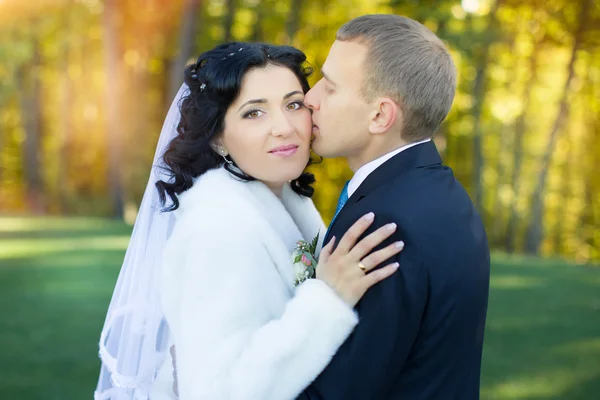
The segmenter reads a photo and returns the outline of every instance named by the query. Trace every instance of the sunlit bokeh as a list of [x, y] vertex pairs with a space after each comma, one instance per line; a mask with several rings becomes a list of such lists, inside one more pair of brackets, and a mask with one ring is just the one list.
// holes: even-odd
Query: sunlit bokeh
[[464, 11], [468, 13], [474, 13], [478, 11], [480, 7], [480, 4], [481, 0], [461, 0], [461, 5]]
[[[434, 139], [443, 158], [470, 195], [484, 221], [494, 256], [482, 378], [482, 399], [511, 400], [588, 400], [597, 398], [600, 390], [600, 178], [596, 170], [600, 151], [600, 8], [595, 0], [510, 1], [488, 0], [234, 0], [0, 0], [0, 313], [0, 363], [12, 367], [0, 374], [0, 399], [90, 399], [98, 372], [97, 340], [150, 171], [150, 167], [165, 113], [182, 80], [182, 68], [204, 50], [228, 40], [259, 41], [293, 45], [304, 51], [316, 72], [310, 82], [315, 84], [337, 29], [349, 19], [365, 13], [394, 13], [417, 19], [437, 34], [450, 49], [458, 71], [457, 91], [451, 112]], [[326, 223], [332, 218], [340, 189], [352, 174], [345, 161], [337, 158], [311, 167], [317, 178], [314, 200]]]

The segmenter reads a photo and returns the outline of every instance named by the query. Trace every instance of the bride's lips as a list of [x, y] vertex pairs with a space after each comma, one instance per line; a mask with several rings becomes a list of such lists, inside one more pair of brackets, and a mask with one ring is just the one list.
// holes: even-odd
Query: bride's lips
[[271, 154], [282, 157], [287, 157], [292, 155], [296, 153], [299, 146], [297, 145], [283, 145], [285, 146], [280, 146], [269, 151]]

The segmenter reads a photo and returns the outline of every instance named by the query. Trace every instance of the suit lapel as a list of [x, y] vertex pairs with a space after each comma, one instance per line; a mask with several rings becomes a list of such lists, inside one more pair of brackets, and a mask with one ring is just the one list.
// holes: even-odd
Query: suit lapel
[[409, 170], [419, 168], [435, 165], [440, 165], [442, 161], [434, 142], [430, 141], [409, 148], [401, 152], [390, 159], [376, 169], [367, 177], [350, 197], [338, 216], [333, 222], [325, 241], [328, 242], [336, 223], [344, 218], [345, 213], [379, 186]]

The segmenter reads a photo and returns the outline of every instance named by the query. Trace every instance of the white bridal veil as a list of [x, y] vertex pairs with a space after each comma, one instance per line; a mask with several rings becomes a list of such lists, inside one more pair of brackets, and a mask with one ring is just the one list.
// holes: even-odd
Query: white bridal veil
[[188, 88], [184, 83], [172, 103], [161, 131], [150, 176], [139, 211], [101, 334], [99, 346], [99, 352], [102, 363], [98, 384], [94, 396], [95, 400], [147, 400], [156, 373], [168, 349], [168, 329], [161, 310], [159, 291], [159, 271], [164, 247], [173, 227], [175, 217], [169, 212], [161, 212], [161, 205], [155, 183], [159, 180], [167, 181], [169, 177], [164, 174], [162, 157], [171, 140], [177, 136], [177, 127], [180, 120], [180, 102], [188, 92]]

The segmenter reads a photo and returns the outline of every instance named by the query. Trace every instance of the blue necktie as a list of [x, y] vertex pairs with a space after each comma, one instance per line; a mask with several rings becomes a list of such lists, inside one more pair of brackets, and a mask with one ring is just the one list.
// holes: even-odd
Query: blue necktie
[[335, 214], [330, 224], [325, 236], [326, 238], [329, 232], [329, 231], [333, 225], [334, 222], [339, 213], [348, 200], [348, 187], [349, 181], [347, 181], [343, 188], [343, 189], [339, 197], [337, 206]]

